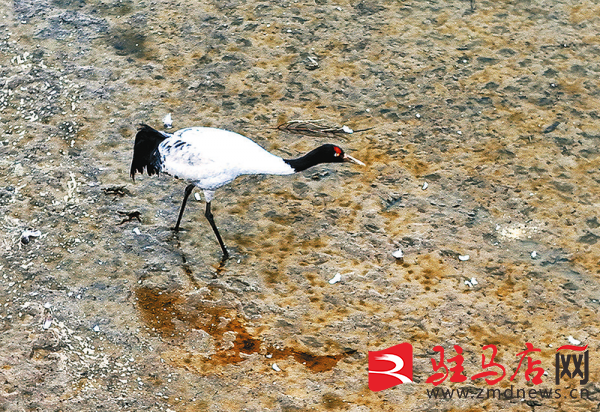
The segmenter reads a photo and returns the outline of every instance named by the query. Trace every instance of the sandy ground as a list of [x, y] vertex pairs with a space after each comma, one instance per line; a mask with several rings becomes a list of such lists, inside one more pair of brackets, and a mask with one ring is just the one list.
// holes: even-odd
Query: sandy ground
[[[600, 409], [599, 305], [600, 83], [600, 5], [589, 1], [475, 1], [389, 1], [178, 1], [14, 0], [0, 5], [0, 411], [152, 410], [176, 411], [429, 410], [591, 411]], [[198, 201], [189, 204], [179, 235], [172, 232], [185, 184], [165, 176], [132, 180], [128, 176], [133, 138], [138, 122], [160, 127], [165, 114], [172, 113], [175, 129], [195, 125], [222, 127], [247, 135], [278, 156], [294, 157], [324, 142], [334, 142], [369, 166], [324, 165], [287, 177], [243, 177], [218, 192], [212, 210], [233, 258], [220, 266], [220, 251]], [[493, 388], [557, 389], [560, 399], [431, 399], [428, 394], [435, 345], [442, 345], [450, 359], [455, 344], [462, 347], [466, 377], [481, 371], [482, 346], [497, 344], [497, 362], [506, 366], [507, 376]], [[405, 342], [414, 345], [414, 382], [375, 393], [368, 388], [368, 353]], [[569, 343], [569, 337], [589, 347], [589, 383], [567, 378], [555, 385], [554, 357], [558, 347]], [[276, 125], [295, 119], [324, 119], [329, 124], [374, 130], [338, 136], [302, 136], [277, 130]], [[527, 342], [542, 350], [531, 355], [547, 372], [539, 386], [526, 381], [524, 369], [510, 382]], [[446, 388], [490, 389], [484, 381], [441, 384]], [[26, 244], [19, 241], [25, 229], [41, 232]], [[120, 212], [137, 212], [142, 220], [126, 221]], [[590, 399], [568, 397], [572, 390], [588, 392]], [[406, 256], [400, 263], [391, 254], [400, 247]], [[339, 272], [342, 281], [328, 283]]]

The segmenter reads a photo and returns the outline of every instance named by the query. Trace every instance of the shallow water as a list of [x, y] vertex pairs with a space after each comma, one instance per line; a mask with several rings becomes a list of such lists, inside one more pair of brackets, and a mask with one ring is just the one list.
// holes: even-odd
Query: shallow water
[[[444, 345], [449, 358], [454, 344], [463, 347], [467, 377], [481, 371], [481, 346], [495, 343], [510, 376], [527, 341], [542, 350], [534, 356], [548, 372], [541, 386], [554, 388], [554, 349], [568, 343], [569, 335], [589, 346], [591, 362], [588, 389], [594, 399], [544, 399], [534, 410], [588, 411], [597, 405], [600, 370], [597, 366], [600, 256], [598, 219], [600, 6], [594, 2], [550, 1], [507, 2], [423, 1], [190, 2], [18, 0], [0, 5], [0, 268], [0, 405], [7, 410], [79, 410], [103, 407], [109, 410], [424, 410], [531, 410], [521, 399], [428, 399], [434, 345]], [[243, 177], [217, 192], [212, 211], [233, 259], [220, 266], [220, 249], [204, 216], [204, 203], [189, 203], [179, 235], [172, 233], [185, 184], [164, 176], [129, 180], [132, 140], [139, 122], [159, 127], [165, 114], [172, 113], [174, 129], [195, 125], [221, 127], [245, 134], [279, 156], [292, 157], [331, 141], [368, 165], [322, 165], [295, 176]], [[380, 392], [368, 390], [367, 353], [404, 342], [413, 344], [415, 383]], [[369, 131], [338, 136], [302, 136], [276, 130], [277, 125], [294, 119], [323, 119], [330, 124]], [[503, 380], [497, 388], [534, 388], [520, 372], [515, 381]], [[28, 228], [42, 233], [21, 244], [21, 233]], [[583, 389], [575, 378], [559, 388]], [[400, 247], [406, 255], [401, 263], [391, 256]], [[142, 222], [124, 218], [138, 210]], [[484, 382], [469, 382], [471, 387], [488, 389]], [[339, 272], [341, 282], [328, 283]]]

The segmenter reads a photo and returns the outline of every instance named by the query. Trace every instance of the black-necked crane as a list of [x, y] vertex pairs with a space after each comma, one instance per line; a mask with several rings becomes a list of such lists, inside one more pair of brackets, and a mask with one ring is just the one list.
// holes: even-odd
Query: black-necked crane
[[213, 229], [223, 253], [223, 260], [227, 259], [229, 255], [215, 223], [211, 208], [215, 190], [231, 182], [237, 177], [243, 175], [269, 174], [276, 175], [290, 175], [304, 170], [321, 163], [332, 163], [351, 162], [365, 166], [362, 162], [348, 155], [338, 146], [331, 144], [325, 144], [296, 159], [284, 159], [270, 153], [248, 138], [237, 133], [217, 128], [203, 127], [192, 127], [179, 130], [171, 134], [156, 130], [147, 125], [141, 125], [136, 135], [130, 174], [133, 180], [137, 171], [142, 174], [145, 168], [149, 176], [164, 173], [191, 183], [185, 188], [183, 200], [174, 230], [178, 232], [187, 200], [193, 189], [197, 187], [203, 191], [206, 203], [205, 216]]

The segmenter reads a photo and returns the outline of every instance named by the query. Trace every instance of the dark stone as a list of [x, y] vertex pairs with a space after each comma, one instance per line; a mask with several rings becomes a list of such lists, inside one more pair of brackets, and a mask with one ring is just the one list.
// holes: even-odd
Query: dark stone
[[563, 287], [561, 288], [568, 290], [575, 291], [579, 289], [579, 287], [572, 282], [568, 282], [560, 286]]
[[570, 183], [564, 182], [553, 181], [552, 184], [557, 190], [564, 193], [573, 194], [574, 190], [574, 186]]
[[598, 239], [600, 239], [600, 236], [595, 235], [594, 233], [588, 232], [588, 233], [582, 236], [578, 239], [578, 242], [592, 245], [596, 243], [597, 243]]
[[543, 131], [543, 133], [550, 133], [556, 129], [560, 124], [560, 123], [561, 122], [557, 121], [552, 124], [546, 127]]
[[588, 219], [586, 221], [587, 226], [593, 229], [600, 227], [600, 222], [598, 222], [598, 218], [596, 217], [592, 217], [594, 218]]
[[487, 57], [483, 57], [479, 56], [481, 57], [477, 57], [477, 61], [482, 64], [496, 64], [498, 61], [498, 59], [494, 58]]
[[354, 6], [354, 7], [360, 15], [370, 15], [378, 13], [385, 10], [387, 9], [376, 2], [367, 2], [363, 1]]

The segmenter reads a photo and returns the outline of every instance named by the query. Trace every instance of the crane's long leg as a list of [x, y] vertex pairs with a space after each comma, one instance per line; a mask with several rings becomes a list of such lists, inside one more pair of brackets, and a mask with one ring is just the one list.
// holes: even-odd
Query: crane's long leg
[[223, 241], [218, 230], [213, 218], [213, 214], [211, 212], [211, 203], [207, 201], [206, 207], [205, 216], [209, 222], [213, 230], [222, 249], [223, 253], [223, 260], [225, 260], [229, 258], [229, 254], [226, 249]]
[[188, 198], [195, 186], [194, 184], [190, 184], [185, 188], [183, 201], [180, 210], [178, 218], [176, 225], [174, 229], [175, 231], [179, 231], [180, 222], [181, 222], [184, 211], [186, 204]]

